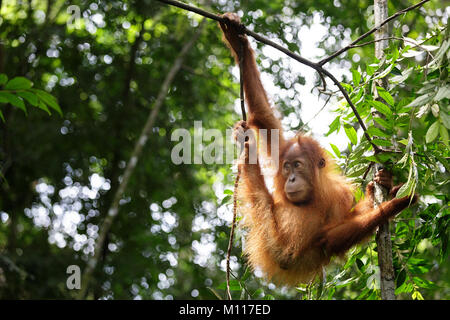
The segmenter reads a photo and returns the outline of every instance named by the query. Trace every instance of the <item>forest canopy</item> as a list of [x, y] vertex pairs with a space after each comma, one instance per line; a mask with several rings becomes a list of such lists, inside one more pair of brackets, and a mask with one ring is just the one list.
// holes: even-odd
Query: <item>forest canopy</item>
[[[156, 0], [72, 0], [2, 0], [0, 10], [0, 299], [226, 299], [227, 250], [233, 216], [233, 197], [236, 169], [227, 152], [236, 152], [229, 133], [235, 121], [241, 120], [239, 70], [223, 41], [218, 22]], [[374, 28], [374, 7], [371, 1], [308, 0], [302, 1], [196, 1], [188, 3], [211, 13], [237, 12], [247, 29], [304, 58], [319, 64], [336, 78], [342, 90], [327, 76], [249, 35], [268, 96], [280, 115], [283, 127], [291, 136], [300, 131], [315, 137], [357, 187], [354, 196], [359, 201], [367, 183], [373, 179], [373, 166], [380, 164], [392, 171], [397, 182], [404, 182], [400, 195], [419, 193], [420, 203], [403, 211], [390, 224], [395, 293], [397, 299], [450, 299], [449, 229], [449, 166], [450, 32], [447, 25], [450, 7], [440, 0], [430, 0], [388, 22], [389, 38], [382, 58], [376, 58], [374, 33], [351, 46], [352, 41]], [[243, 255], [244, 235], [239, 214], [230, 257], [231, 277], [230, 288], [233, 299], [381, 299], [380, 274], [376, 236], [352, 248], [344, 258], [334, 258], [323, 280], [294, 287], [279, 286], [265, 279], [260, 270], [250, 270]], [[389, 17], [420, 1], [388, 1]], [[69, 285], [68, 278], [74, 270], [81, 272], [81, 287]], [[182, 150], [180, 142], [184, 136], [191, 139], [187, 149]], [[347, 47], [346, 51], [334, 56], [335, 51]], [[218, 142], [223, 152], [211, 147]]]

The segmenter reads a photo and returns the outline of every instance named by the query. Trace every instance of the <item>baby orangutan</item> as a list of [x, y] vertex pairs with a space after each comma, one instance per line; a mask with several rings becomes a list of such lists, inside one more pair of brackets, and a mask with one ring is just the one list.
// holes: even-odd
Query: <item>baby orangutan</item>
[[[240, 164], [241, 178], [238, 193], [241, 205], [240, 210], [243, 215], [243, 224], [249, 231], [246, 237], [245, 251], [250, 265], [261, 269], [269, 279], [279, 283], [293, 285], [310, 281], [322, 272], [322, 267], [328, 264], [332, 256], [344, 254], [349, 248], [370, 236], [378, 226], [397, 214], [417, 200], [417, 196], [394, 199], [380, 204], [376, 209], [373, 205], [374, 182], [369, 182], [366, 191], [366, 197], [354, 206], [353, 190], [351, 184], [339, 173], [333, 161], [313, 138], [299, 135], [289, 140], [284, 139], [280, 122], [274, 115], [261, 82], [253, 51], [250, 46], [247, 37], [239, 32], [240, 19], [236, 14], [227, 13], [222, 16], [227, 21], [219, 24], [224, 34], [224, 38], [237, 62], [239, 61], [239, 52], [243, 53], [244, 88], [249, 114], [248, 122], [239, 121], [235, 126], [235, 139], [244, 142], [244, 135], [248, 138], [244, 144], [244, 150]], [[279, 147], [277, 154], [268, 152], [268, 156], [278, 157], [278, 169], [274, 179], [274, 190], [272, 194], [267, 189], [258, 160], [249, 162], [249, 150], [256, 150], [256, 139], [252, 134], [253, 129], [268, 129], [267, 150], [271, 149], [270, 134], [278, 134]], [[387, 172], [381, 169], [373, 179], [391, 191], [391, 196], [395, 195], [398, 187], [392, 188], [392, 176]]]

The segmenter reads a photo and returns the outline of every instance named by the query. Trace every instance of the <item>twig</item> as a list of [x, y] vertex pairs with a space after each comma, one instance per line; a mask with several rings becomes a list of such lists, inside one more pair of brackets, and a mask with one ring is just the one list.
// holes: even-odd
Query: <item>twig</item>
[[239, 63], [240, 75], [240, 103], [242, 115], [242, 120], [245, 121], [247, 120], [246, 112], [245, 108], [244, 89], [244, 48], [241, 42], [240, 49]]
[[404, 9], [397, 12], [391, 16], [384, 20], [377, 26], [368, 31], [359, 37], [354, 41], [352, 43], [345, 47], [340, 49], [334, 53], [318, 62], [318, 65], [322, 66], [326, 63], [343, 53], [343, 52], [347, 51], [352, 48], [355, 44], [359, 42], [363, 39], [380, 29], [382, 26], [398, 17], [399, 16], [407, 12], [415, 9], [418, 7], [422, 6], [422, 5], [431, 0], [422, 0], [421, 2], [417, 3], [417, 4]]
[[318, 72], [318, 73], [323, 85], [323, 88], [320, 88], [319, 91], [322, 92], [326, 91], [327, 90], [326, 86], [326, 82], [324, 77], [322, 73], [320, 72]]
[[380, 41], [391, 40], [395, 40], [407, 42], [414, 44], [413, 48], [417, 47], [423, 50], [424, 51], [433, 59], [434, 57], [429, 50], [421, 46], [424, 42], [428, 41], [429, 39], [424, 40], [423, 42], [419, 44], [413, 41], [399, 37], [391, 36], [392, 37], [388, 37], [374, 40], [359, 44], [351, 45], [350, 49], [353, 48], [361, 47], [363, 46], [372, 44]]
[[362, 180], [365, 180], [370, 170], [374, 163], [375, 162], [370, 162], [369, 165], [363, 175]]
[[[240, 280], [240, 285], [242, 285], [243, 290], [246, 292], [249, 297], [252, 297], [253, 296], [249, 291], [246, 285], [245, 286], [245, 282], [241, 282]], [[230, 271], [231, 276], [233, 276], [237, 281], [238, 279], [237, 275]]]
[[332, 96], [333, 95], [329, 95], [324, 104], [321, 108], [313, 117], [300, 127], [297, 131], [298, 132], [302, 131], [304, 127], [305, 127], [314, 119], [322, 112], [327, 105]]
[[[228, 247], [227, 251], [226, 270], [227, 295], [229, 300], [232, 300], [230, 289], [230, 282], [229, 284], [231, 268], [230, 267], [230, 260], [235, 228], [237, 212], [237, 191], [241, 172], [238, 165], [238, 171], [235, 180], [233, 198], [233, 217]], [[244, 48], [241, 42], [239, 55], [240, 83], [240, 103], [243, 121], [246, 121], [247, 119], [245, 108], [244, 85]]]
[[236, 221], [237, 211], [237, 191], [240, 178], [240, 174], [239, 165], [238, 167], [238, 171], [236, 177], [234, 186], [233, 201], [233, 217], [230, 234], [229, 242], [227, 251], [226, 268], [226, 282], [227, 294], [228, 300], [232, 300], [232, 298], [230, 290], [230, 261], [232, 246], [234, 238], [234, 233]]

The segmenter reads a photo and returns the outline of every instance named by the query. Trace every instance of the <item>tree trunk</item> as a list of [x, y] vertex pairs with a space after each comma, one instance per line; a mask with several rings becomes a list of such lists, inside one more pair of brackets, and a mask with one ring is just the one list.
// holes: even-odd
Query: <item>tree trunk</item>
[[[391, 236], [389, 226], [389, 221], [379, 227], [376, 238], [378, 250], [378, 262], [380, 270], [381, 299], [386, 300], [395, 300], [395, 277], [392, 259], [392, 249]], [[388, 18], [388, 0], [374, 0], [374, 6], [375, 26], [379, 25], [384, 20]], [[382, 186], [375, 183], [374, 206], [377, 206], [387, 200], [387, 190]], [[381, 60], [384, 56], [384, 49], [388, 47], [388, 40], [375, 41], [375, 57]], [[386, 24], [375, 32], [375, 40], [386, 38], [389, 36], [388, 28], [388, 24]], [[385, 76], [384, 80], [376, 84], [387, 89], [387, 81]], [[378, 165], [374, 165], [374, 173], [380, 169]], [[374, 116], [382, 116], [375, 112]], [[377, 127], [377, 122], [373, 124]]]

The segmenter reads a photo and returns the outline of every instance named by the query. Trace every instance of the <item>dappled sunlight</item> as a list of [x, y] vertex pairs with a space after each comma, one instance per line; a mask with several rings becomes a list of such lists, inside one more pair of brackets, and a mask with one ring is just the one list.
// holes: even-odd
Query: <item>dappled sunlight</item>
[[[448, 200], [449, 58], [450, 41], [447, 27], [450, 7], [439, 0], [389, 1], [387, 14], [395, 17], [383, 22], [372, 2], [332, 0], [215, 1], [183, 1], [184, 5], [157, 1], [24, 1], [0, 0], [0, 25], [3, 35], [0, 47], [0, 299], [198, 300], [203, 299], [381, 299], [383, 271], [377, 260], [383, 247], [375, 236], [353, 246], [343, 258], [330, 257], [323, 274], [307, 284], [281, 285], [268, 275], [267, 268], [251, 263], [250, 221], [262, 222], [256, 233], [262, 244], [253, 257], [268, 258], [276, 276], [300, 269], [328, 253], [323, 234], [331, 233], [326, 226], [342, 210], [356, 220], [350, 201], [370, 199], [363, 191], [375, 175], [375, 163], [391, 171], [398, 198], [419, 194], [419, 201], [390, 219], [390, 232], [393, 272], [390, 280], [395, 296], [400, 299], [448, 299]], [[234, 124], [245, 119], [239, 126], [244, 134], [246, 126], [282, 129], [289, 140], [299, 133], [316, 140], [329, 154], [301, 149], [300, 158], [307, 156], [315, 166], [309, 167], [297, 161], [308, 191], [288, 201], [279, 191], [279, 158], [290, 171], [297, 164], [280, 156], [279, 131], [271, 131], [272, 163], [258, 149], [258, 161], [247, 165], [237, 163], [240, 149], [232, 136]], [[333, 179], [319, 187], [329, 162], [334, 162], [356, 189], [330, 200], [332, 194], [338, 194], [339, 184]], [[272, 118], [255, 76], [257, 69], [278, 123]], [[256, 69], [243, 59], [243, 83], [241, 77], [238, 48], [251, 58], [254, 50]], [[245, 111], [241, 110], [240, 84], [244, 84]], [[388, 46], [379, 56], [374, 47], [386, 42]], [[313, 238], [305, 250], [298, 239]], [[256, 131], [261, 147], [266, 132]], [[223, 18], [240, 19], [242, 27]], [[384, 31], [389, 39], [376, 38]], [[301, 216], [294, 208], [306, 208]], [[248, 217], [253, 209], [259, 218]], [[384, 26], [375, 30], [375, 20]], [[381, 222], [371, 227], [375, 233]], [[275, 225], [265, 224], [270, 217]]]

